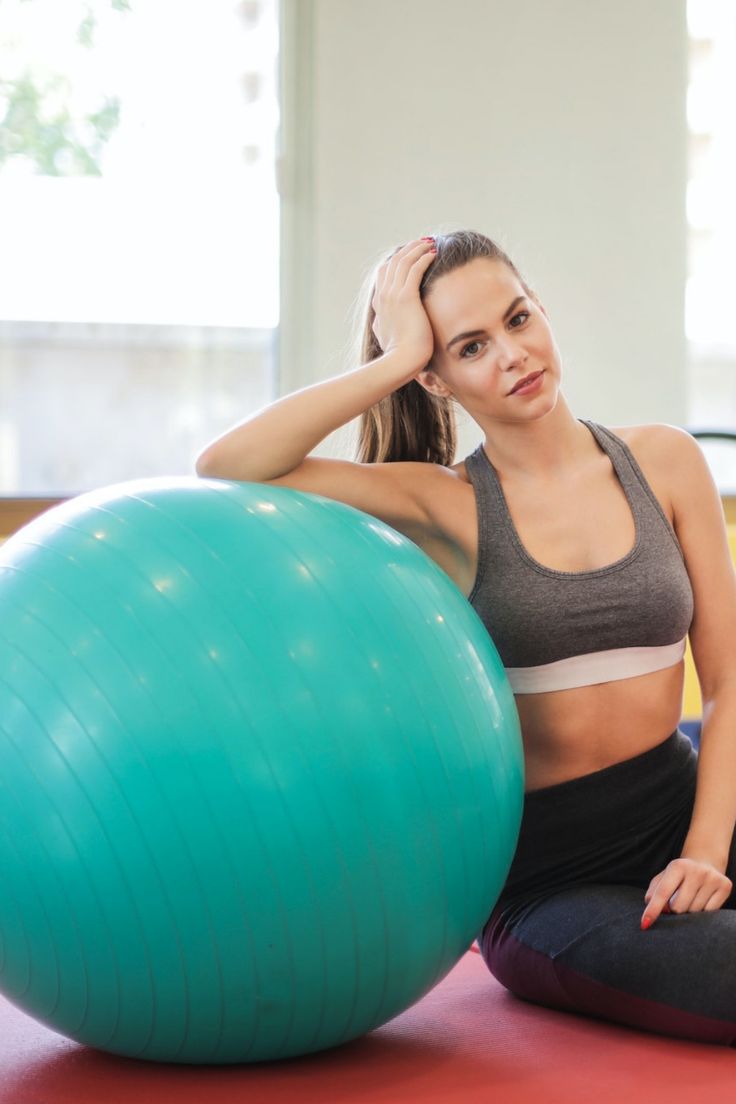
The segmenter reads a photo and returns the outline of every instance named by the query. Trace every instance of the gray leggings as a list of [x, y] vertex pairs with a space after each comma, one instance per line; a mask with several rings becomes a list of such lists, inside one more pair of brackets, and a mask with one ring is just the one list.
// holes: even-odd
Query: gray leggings
[[[694, 799], [697, 755], [688, 738], [677, 730], [661, 744], [645, 753], [584, 777], [527, 793], [517, 851], [500, 899], [479, 938], [482, 956], [494, 976], [517, 996], [549, 1007], [582, 1013], [673, 1036], [736, 1046], [736, 891], [719, 911], [661, 915], [647, 932], [640, 929], [645, 891], [653, 876], [679, 855], [687, 832]], [[727, 873], [736, 885], [736, 840], [734, 836]]]

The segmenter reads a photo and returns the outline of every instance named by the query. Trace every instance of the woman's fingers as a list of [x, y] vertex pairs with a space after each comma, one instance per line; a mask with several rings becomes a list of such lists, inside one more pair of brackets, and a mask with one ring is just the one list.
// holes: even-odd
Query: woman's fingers
[[675, 911], [673, 898], [676, 890], [681, 886], [682, 876], [670, 864], [659, 878], [651, 883], [645, 898], [648, 902], [641, 919], [641, 926], [644, 930], [652, 925], [668, 903], [671, 910]]
[[396, 249], [380, 266], [378, 272], [378, 278], [385, 283], [389, 274], [393, 275], [400, 261], [409, 253], [413, 251], [416, 252], [426, 243], [424, 239], [415, 239]]
[[435, 255], [429, 242], [421, 242], [400, 259], [393, 273], [393, 277], [389, 286], [392, 293], [399, 294], [404, 290], [409, 282], [413, 284], [415, 289], [420, 281], [416, 280], [410, 281], [410, 276], [420, 270], [423, 272]]
[[[670, 908], [673, 913], [681, 913], [698, 910], [695, 906], [695, 901], [703, 885], [698, 880], [686, 878], [682, 883], [674, 895], [670, 899]], [[713, 891], [713, 886], [710, 886], [705, 899], [707, 900], [711, 895]]]
[[434, 339], [430, 323], [419, 294], [419, 286], [422, 277], [435, 255], [433, 239], [421, 239], [408, 243], [393, 254], [381, 267], [381, 276], [377, 280], [372, 302], [374, 316], [371, 328], [380, 347], [384, 352], [399, 348], [403, 349], [410, 358], [416, 360], [418, 372], [428, 363], [433, 354]]
[[730, 880], [715, 868], [709, 867], [699, 867], [685, 877], [672, 902], [672, 911], [676, 913], [682, 913], [690, 911], [702, 911], [707, 903], [713, 898], [719, 901], [718, 907], [723, 904], [730, 894], [731, 884]]
[[703, 911], [716, 911], [721, 908], [730, 895], [730, 891], [725, 891], [720, 889], [714, 893], [703, 907]]
[[421, 262], [425, 268], [434, 255], [433, 251], [434, 245], [433, 239], [418, 239], [410, 242], [394, 253], [382, 267], [384, 271], [382, 289], [398, 290], [405, 285], [409, 272], [417, 262]]
[[683, 914], [687, 912], [710, 911], [721, 907], [732, 893], [733, 882], [712, 864], [681, 858], [672, 861], [664, 871], [652, 880], [645, 894], [646, 908], [642, 917], [642, 928], [647, 929], [660, 914], [668, 911], [675, 914]]
[[691, 912], [704, 911], [709, 901], [714, 898], [718, 900], [719, 889], [714, 890], [712, 885], [705, 884], [698, 886], [689, 903], [686, 909], [681, 910]]

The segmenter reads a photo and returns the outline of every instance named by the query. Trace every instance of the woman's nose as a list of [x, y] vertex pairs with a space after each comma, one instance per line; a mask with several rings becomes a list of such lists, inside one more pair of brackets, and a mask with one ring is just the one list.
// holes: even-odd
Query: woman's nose
[[499, 366], [505, 370], [515, 367], [522, 363], [526, 360], [528, 355], [521, 344], [509, 337], [505, 337], [504, 339], [497, 342], [497, 357]]

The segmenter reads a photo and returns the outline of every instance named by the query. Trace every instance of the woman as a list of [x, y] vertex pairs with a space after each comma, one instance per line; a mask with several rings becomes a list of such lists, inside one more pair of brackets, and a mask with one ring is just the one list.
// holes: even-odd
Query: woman
[[[545, 310], [508, 257], [490, 240], [474, 231], [410, 241], [381, 264], [369, 291], [361, 368], [285, 396], [208, 445], [196, 462], [201, 475], [279, 484], [332, 497], [381, 518], [423, 547], [468, 597], [491, 633], [515, 692], [525, 749], [526, 796], [519, 842], [507, 883], [479, 941], [485, 962], [503, 984], [526, 999], [678, 1036], [729, 1043], [736, 1042], [736, 902], [734, 893], [736, 806], [736, 586], [718, 493], [697, 443], [685, 432], [665, 424], [609, 428], [573, 417], [561, 390], [561, 360]], [[677, 728], [682, 706], [685, 637], [688, 632], [704, 698], [700, 757]], [[359, 464], [308, 456], [322, 438], [362, 413]], [[483, 431], [484, 440], [465, 461], [455, 463], [454, 403], [465, 409]]]

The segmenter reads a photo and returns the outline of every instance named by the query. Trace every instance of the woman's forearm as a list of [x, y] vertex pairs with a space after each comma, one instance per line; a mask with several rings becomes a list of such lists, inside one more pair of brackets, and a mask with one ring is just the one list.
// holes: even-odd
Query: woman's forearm
[[416, 376], [425, 365], [412, 363], [398, 349], [350, 372], [309, 386], [283, 397], [236, 425], [207, 445], [196, 458], [195, 467], [198, 475], [256, 482], [277, 478], [294, 470], [323, 439]]
[[696, 797], [688, 833], [682, 851], [682, 856], [710, 862], [724, 872], [728, 862], [730, 845], [736, 821], [736, 683], [721, 687], [710, 702], [704, 702], [698, 766]]

